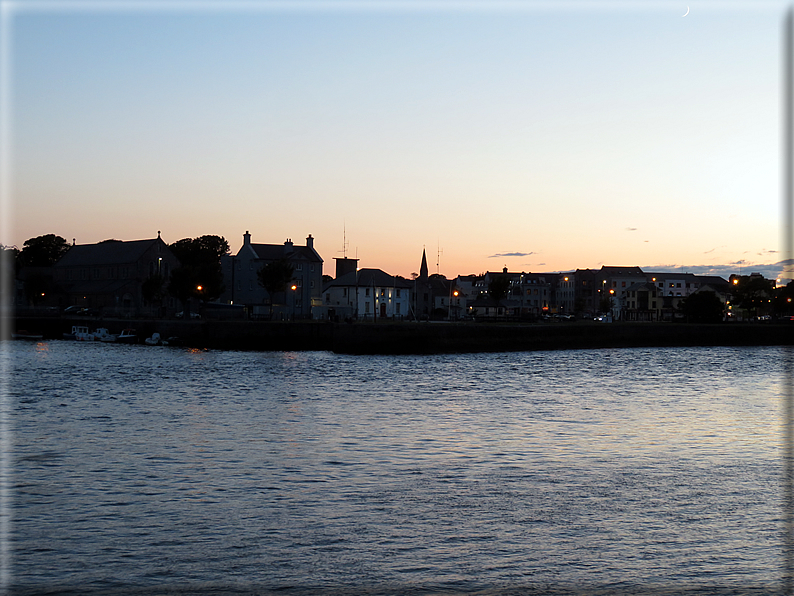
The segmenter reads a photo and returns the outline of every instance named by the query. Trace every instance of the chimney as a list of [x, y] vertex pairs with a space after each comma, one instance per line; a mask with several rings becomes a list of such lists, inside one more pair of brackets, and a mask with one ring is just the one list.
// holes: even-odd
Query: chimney
[[293, 244], [292, 240], [288, 238], [285, 242], [284, 245], [284, 254], [287, 255], [291, 254], [293, 251]]
[[311, 234], [310, 233], [306, 239], [306, 244], [307, 248], [312, 249], [313, 249], [313, 240], [314, 240]]
[[508, 268], [506, 267], [503, 268], [503, 272], [504, 274], [508, 273]]
[[244, 240], [244, 246], [246, 245], [250, 245], [251, 234], [250, 236], [250, 234], [247, 230], [243, 236]]

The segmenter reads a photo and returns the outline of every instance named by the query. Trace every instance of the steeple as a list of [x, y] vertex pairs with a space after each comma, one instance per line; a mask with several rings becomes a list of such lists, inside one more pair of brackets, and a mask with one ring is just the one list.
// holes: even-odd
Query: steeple
[[425, 249], [423, 249], [422, 259], [420, 269], [419, 278], [424, 280], [428, 279], [428, 268]]

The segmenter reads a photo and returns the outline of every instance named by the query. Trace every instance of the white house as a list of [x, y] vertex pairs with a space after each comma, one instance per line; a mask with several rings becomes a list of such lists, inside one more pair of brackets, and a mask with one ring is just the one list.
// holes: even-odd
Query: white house
[[400, 277], [391, 275], [379, 269], [364, 268], [343, 275], [325, 285], [323, 292], [323, 304], [327, 309], [329, 317], [343, 320], [349, 318], [376, 320], [379, 318], [400, 320], [409, 318], [410, 312], [412, 282]]

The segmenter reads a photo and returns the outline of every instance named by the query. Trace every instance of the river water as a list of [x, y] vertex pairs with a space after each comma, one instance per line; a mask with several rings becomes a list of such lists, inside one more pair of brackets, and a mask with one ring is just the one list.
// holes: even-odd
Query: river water
[[5, 398], [12, 475], [8, 507], [12, 520], [6, 543], [6, 586], [12, 594], [339, 594], [744, 593], [781, 593], [785, 553], [783, 478], [783, 348], [671, 348], [416, 356], [347, 356], [324, 352], [284, 353], [229, 352], [60, 341], [16, 342], [0, 345], [11, 374]]

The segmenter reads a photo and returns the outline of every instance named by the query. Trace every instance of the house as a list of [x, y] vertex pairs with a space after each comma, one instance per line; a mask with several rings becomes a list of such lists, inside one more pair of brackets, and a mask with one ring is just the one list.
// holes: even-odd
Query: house
[[[322, 318], [321, 297], [323, 260], [314, 248], [314, 238], [309, 235], [304, 246], [296, 245], [289, 238], [282, 244], [260, 244], [251, 242], [251, 235], [247, 230], [243, 236], [243, 244], [237, 254], [221, 257], [221, 263], [226, 289], [219, 301], [226, 303], [246, 306], [250, 316], [259, 317], [269, 316], [273, 305], [273, 316], [280, 319], [295, 318]], [[259, 282], [258, 273], [265, 265], [281, 260], [285, 259], [293, 268], [292, 282], [284, 293], [271, 297]]]
[[323, 290], [323, 304], [327, 308], [329, 317], [333, 320], [347, 320], [351, 319], [364, 320], [390, 319], [397, 320], [409, 319], [410, 314], [412, 282], [400, 277], [391, 275], [379, 269], [364, 268], [344, 274], [326, 284]]
[[619, 299], [623, 302], [618, 307], [620, 311], [622, 320], [631, 321], [657, 321], [663, 305], [663, 297], [659, 288], [652, 282], [638, 282], [629, 286], [626, 290], [625, 295]]
[[[557, 283], [560, 274], [552, 273], [539, 273], [509, 272], [506, 267], [500, 272], [488, 272], [483, 276], [480, 286], [480, 298], [487, 297], [490, 284], [498, 279], [507, 284], [504, 307], [510, 316], [533, 319], [550, 312], [557, 312], [560, 308], [556, 301]], [[469, 306], [477, 307], [473, 304]]]
[[77, 305], [98, 310], [104, 316], [134, 317], [139, 316], [165, 316], [173, 313], [177, 307], [175, 299], [166, 295], [167, 281], [172, 271], [180, 266], [179, 261], [161, 238], [159, 231], [157, 238], [131, 241], [109, 240], [95, 244], [73, 245], [68, 251], [52, 268], [53, 280], [62, 296], [62, 306]]

